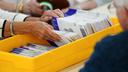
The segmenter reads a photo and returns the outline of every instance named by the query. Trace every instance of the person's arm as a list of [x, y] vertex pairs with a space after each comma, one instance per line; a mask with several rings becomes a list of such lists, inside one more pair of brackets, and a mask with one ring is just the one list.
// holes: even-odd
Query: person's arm
[[13, 20], [14, 16], [15, 17], [14, 21], [24, 21], [25, 18], [29, 16], [24, 14], [18, 13], [9, 12], [1, 9], [0, 10], [0, 17], [1, 19], [5, 19], [9, 21]]
[[51, 17], [64, 17], [64, 15], [62, 11], [58, 9], [52, 10], [51, 10], [44, 12], [42, 16], [40, 17], [34, 17], [27, 15], [19, 13], [16, 13], [10, 12], [0, 9], [0, 18], [3, 19], [8, 19], [6, 20], [11, 21], [14, 17], [15, 16], [14, 22], [15, 21], [21, 21], [19, 22], [28, 21], [45, 21], [46, 22], [50, 20], [51, 19], [53, 18]]
[[87, 0], [89, 1], [85, 1], [83, 2], [70, 7], [70, 8], [81, 9], [86, 10], [90, 10], [97, 7], [96, 1], [94, 0]]
[[76, 6], [76, 8], [79, 8], [85, 10], [90, 10], [95, 8], [99, 6], [101, 6], [108, 3], [112, 1], [113, 0], [88, 0], [90, 1], [86, 1]]
[[84, 67], [84, 68], [81, 69], [80, 72], [121, 72], [125, 71], [127, 72], [128, 70], [127, 66], [128, 64], [127, 60], [128, 61], [127, 55], [128, 57], [127, 51], [128, 53], [128, 37], [127, 39], [128, 35], [128, 31], [124, 32], [123, 32], [117, 35], [104, 38], [103, 40], [97, 43], [93, 53], [90, 58], [86, 63]]
[[114, 50], [111, 50], [115, 48], [115, 49], [117, 48], [113, 47], [111, 41], [112, 43], [112, 38], [110, 37], [106, 37], [108, 38], [103, 39], [101, 42], [97, 43], [93, 53], [89, 59], [86, 63], [84, 67], [79, 71], [82, 72], [113, 72], [109, 70], [111, 69], [109, 68], [111, 65], [111, 60], [110, 57], [111, 59], [110, 54], [112, 56], [113, 55], [112, 52], [114, 53]]
[[89, 1], [81, 3], [80, 5], [81, 9], [86, 10], [88, 10], [93, 9], [97, 7], [96, 1], [94, 0], [89, 0]]
[[[44, 39], [56, 40], [60, 40], [59, 34], [58, 36], [57, 34], [53, 32], [53, 30], [52, 26], [51, 26], [48, 24], [44, 22], [38, 21], [28, 21], [26, 22], [14, 22], [13, 27], [14, 33], [15, 35], [20, 34], [28, 34], [32, 35], [41, 40]], [[3, 36], [5, 37], [9, 37], [10, 35], [10, 21], [6, 21], [3, 29]]]
[[16, 4], [14, 3], [10, 3], [3, 0], [0, 0], [0, 8], [6, 10], [12, 11], [16, 11]]
[[[20, 22], [24, 22], [24, 21], [41, 21], [41, 18], [40, 17], [32, 17], [33, 16], [25, 15], [25, 14], [21, 14], [21, 13], [14, 13], [14, 12], [10, 12], [0, 9], [0, 17], [1, 19], [5, 19], [9, 21], [11, 21], [14, 17], [15, 16], [15, 18], [14, 21], [20, 21]], [[16, 15], [16, 16], [15, 15]]]
[[97, 5], [97, 6], [101, 6], [111, 2], [114, 0], [95, 0], [95, 1]]
[[46, 22], [52, 19], [52, 17], [58, 17], [56, 18], [60, 17], [64, 17], [64, 13], [60, 10], [58, 9], [54, 9], [56, 10], [51, 10], [45, 11], [41, 17], [30, 17], [30, 16], [25, 19], [25, 21], [41, 21]]
[[0, 19], [0, 38], [4, 37], [4, 31], [6, 20], [4, 19]]
[[[36, 0], [27, 0], [22, 2], [22, 5], [20, 7], [18, 3], [18, 10], [20, 10], [20, 12], [26, 13], [26, 14], [38, 14], [41, 15], [43, 13], [43, 10], [41, 9], [41, 7], [39, 3], [38, 4]], [[17, 4], [15, 3], [8, 2], [3, 0], [0, 0], [0, 7], [1, 9], [8, 10], [8, 11], [12, 11], [15, 12], [17, 7], [16, 6], [17, 6]], [[21, 8], [22, 10], [19, 9], [19, 8]], [[19, 2], [20, 3], [20, 2]]]

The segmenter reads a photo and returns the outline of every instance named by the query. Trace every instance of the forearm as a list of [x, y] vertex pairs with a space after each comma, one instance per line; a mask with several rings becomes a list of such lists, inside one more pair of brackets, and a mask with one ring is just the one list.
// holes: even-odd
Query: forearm
[[91, 0], [86, 2], [85, 2], [81, 4], [80, 5], [81, 9], [88, 10], [93, 9], [97, 7], [97, 5], [95, 1], [96, 0]]
[[27, 21], [38, 21], [47, 22], [53, 18], [51, 17], [46, 16], [48, 17], [30, 17], [32, 16], [28, 17], [24, 20]]
[[[28, 22], [14, 22], [13, 27], [14, 33], [17, 34], [28, 34], [28, 32], [30, 32], [28, 28], [29, 26], [30, 28], [30, 23]], [[10, 23], [12, 22], [6, 21], [5, 27], [4, 30], [4, 37], [9, 37], [10, 35]]]
[[11, 3], [4, 1], [1, 0], [0, 3], [0, 8], [5, 10], [14, 11], [16, 10], [16, 4], [12, 3]]
[[[30, 23], [34, 21], [39, 21], [39, 18], [33, 17], [27, 17], [25, 21], [26, 22], [14, 22], [13, 24], [14, 34], [29, 34], [27, 33], [32, 31], [29, 31], [28, 27], [33, 27], [30, 25], [32, 24]], [[11, 22], [10, 21], [6, 21], [4, 29], [4, 37], [9, 37], [10, 35], [10, 26]], [[30, 22], [30, 21], [31, 21], [31, 22]]]

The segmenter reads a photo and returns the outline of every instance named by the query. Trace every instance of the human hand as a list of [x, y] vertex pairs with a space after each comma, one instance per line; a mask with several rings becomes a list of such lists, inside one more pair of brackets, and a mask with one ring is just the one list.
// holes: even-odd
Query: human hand
[[[38, 21], [27, 21], [25, 22], [14, 22], [14, 33], [17, 34], [28, 34], [32, 35], [41, 40], [44, 39], [48, 40], [59, 41], [61, 39], [60, 36], [53, 32], [53, 30], [52, 26], [44, 22]], [[4, 33], [5, 37], [9, 36], [10, 34], [10, 29], [9, 28], [10, 22], [6, 22], [5, 31]]]
[[27, 2], [25, 2], [23, 8], [23, 12], [26, 13], [33, 14], [42, 15], [43, 11], [41, 8], [40, 4], [36, 1], [38, 0], [27, 0]]
[[64, 17], [64, 13], [59, 9], [54, 9], [56, 10], [49, 10], [44, 12], [40, 19], [42, 20], [40, 21], [48, 21], [52, 19], [52, 17]]
[[53, 32], [53, 30], [52, 26], [44, 22], [34, 22], [30, 23], [30, 28], [29, 26], [30, 30], [29, 28], [30, 32], [29, 30], [30, 34], [31, 34], [38, 38], [39, 39], [48, 39], [56, 41], [60, 40], [60, 36]]

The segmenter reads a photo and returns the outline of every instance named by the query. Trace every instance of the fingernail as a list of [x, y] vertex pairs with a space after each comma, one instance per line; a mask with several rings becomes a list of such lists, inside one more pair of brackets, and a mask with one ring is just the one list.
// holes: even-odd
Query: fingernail
[[47, 17], [50, 19], [52, 19], [52, 17]]
[[61, 13], [61, 17], [64, 17], [63, 13], [62, 15]]

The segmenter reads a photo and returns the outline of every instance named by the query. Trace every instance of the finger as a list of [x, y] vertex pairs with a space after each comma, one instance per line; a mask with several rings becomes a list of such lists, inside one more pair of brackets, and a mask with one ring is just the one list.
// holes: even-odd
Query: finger
[[57, 34], [55, 33], [51, 30], [47, 30], [48, 35], [47, 33], [47, 35], [55, 41], [58, 41], [62, 38]]
[[60, 16], [60, 17], [64, 17], [64, 13], [59, 9], [57, 9], [53, 11], [57, 12]]
[[49, 30], [53, 30], [54, 29], [51, 25], [47, 24], [45, 25], [48, 25], [44, 28], [47, 28]]
[[[58, 41], [59, 39], [60, 41], [60, 36], [53, 32], [53, 29], [50, 28], [53, 27], [44, 22], [42, 22], [43, 28], [41, 29], [40, 30], [41, 33], [40, 34], [44, 35], [44, 33], [46, 37], [52, 40]], [[42, 32], [42, 30], [43, 30], [43, 31]]]
[[51, 16], [54, 17], [60, 17], [55, 13], [53, 12], [55, 11], [51, 12]]
[[50, 40], [48, 39], [52, 40], [46, 35], [40, 34], [40, 39], [41, 39]]
[[38, 39], [40, 40], [44, 40], [45, 38], [44, 39], [44, 34], [40, 32], [34, 32], [32, 35]]
[[52, 26], [48, 24], [48, 27], [53, 30], [54, 29], [53, 26]]
[[40, 39], [53, 40], [53, 38], [46, 32], [47, 33], [41, 32], [39, 32], [38, 38]]
[[53, 30], [53, 27], [47, 23], [43, 22], [42, 23], [46, 30]]
[[32, 0], [32, 4], [34, 5], [31, 5], [32, 9], [31, 9], [33, 13], [38, 14], [42, 14], [43, 13], [43, 9], [42, 11], [40, 4], [36, 1], [38, 0]]
[[41, 15], [43, 12], [44, 11], [40, 8], [36, 8], [35, 6], [34, 12], [37, 13]]
[[46, 22], [52, 19], [53, 18], [49, 16], [45, 16], [43, 17], [42, 15], [41, 20], [41, 21], [45, 21]]
[[61, 13], [55, 10], [52, 12], [57, 15], [59, 17], [63, 17]]
[[54, 32], [53, 31], [51, 28], [48, 27], [51, 25], [47, 25], [46, 27], [45, 25], [46, 35], [47, 37], [52, 38], [50, 39], [57, 41], [55, 40], [60, 40], [60, 36], [58, 35]]
[[44, 40], [42, 39], [49, 40], [49, 39], [52, 40], [52, 39], [48, 34], [43, 31], [39, 31], [34, 35], [40, 40]]
[[44, 16], [48, 16], [55, 17], [59, 17], [57, 14], [50, 10], [51, 11], [46, 11], [44, 12]]
[[38, 38], [41, 39], [41, 38], [44, 39], [48, 40], [59, 41], [61, 39], [60, 36], [52, 32], [52, 30], [49, 30], [44, 33], [45, 32], [39, 32]]
[[68, 11], [70, 9], [68, 8], [64, 8], [66, 9], [62, 9], [63, 14], [64, 13]]
[[32, 0], [32, 3], [37, 7], [41, 7], [39, 3], [38, 4], [37, 0]]
[[50, 40], [57, 41], [59, 41], [61, 38], [59, 36], [55, 36], [53, 33], [52, 35], [48, 33], [47, 36]]

